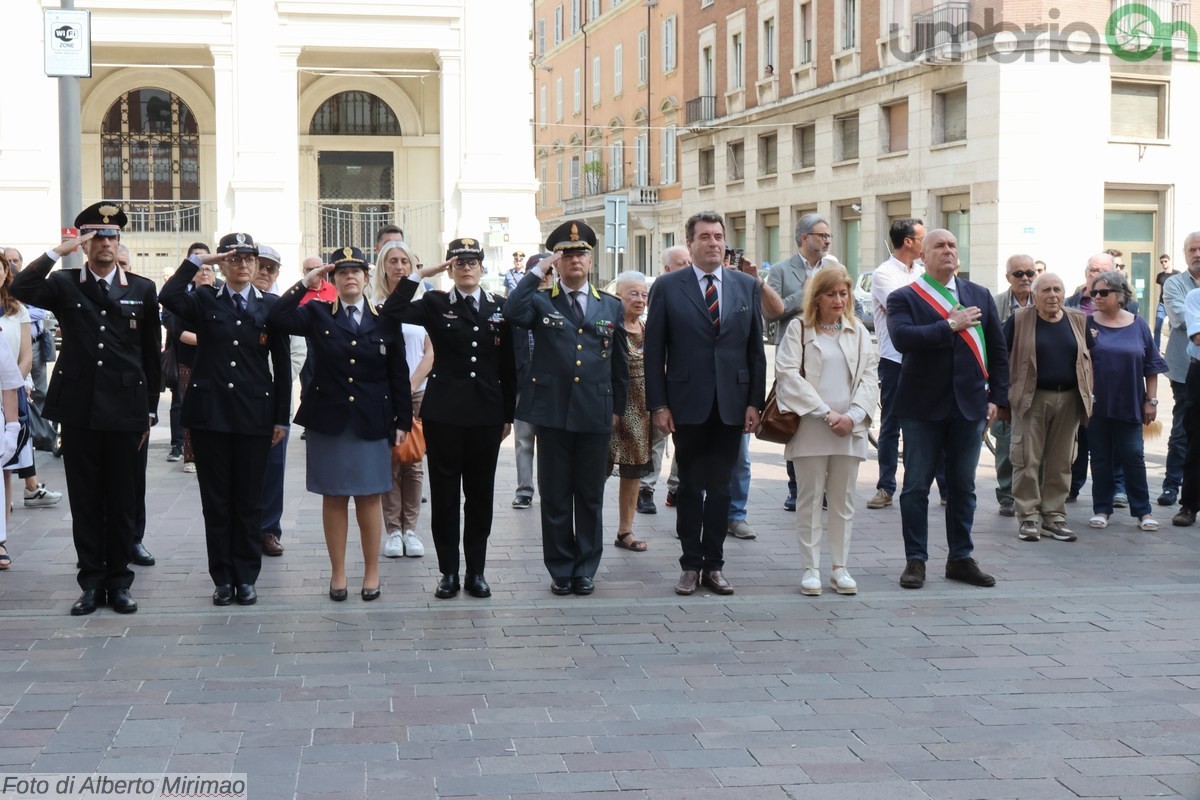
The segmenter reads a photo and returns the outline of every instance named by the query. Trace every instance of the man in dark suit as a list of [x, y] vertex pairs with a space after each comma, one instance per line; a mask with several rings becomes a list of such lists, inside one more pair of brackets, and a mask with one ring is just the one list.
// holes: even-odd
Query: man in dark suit
[[[113, 202], [100, 202], [84, 210], [74, 221], [82, 235], [50, 250], [17, 275], [11, 287], [15, 298], [53, 312], [62, 324], [63, 342], [46, 398], [43, 416], [60, 423], [65, 473], [72, 514], [73, 536], [79, 564], [78, 582], [83, 592], [70, 611], [72, 615], [87, 615], [106, 603], [121, 614], [138, 611], [130, 590], [134, 575], [128, 566], [134, 542], [135, 516], [138, 504], [136, 475], [159, 401], [161, 332], [154, 282], [119, 269], [116, 250], [127, 215]], [[56, 261], [82, 245], [87, 256], [87, 268], [51, 271]]]
[[740, 271], [723, 269], [725, 230], [721, 215], [703, 211], [688, 220], [685, 234], [693, 265], [658, 277], [652, 289], [646, 331], [645, 358], [647, 403], [657, 430], [673, 434], [680, 480], [676, 496], [677, 528], [683, 551], [680, 562], [683, 571], [674, 591], [679, 594], [693, 595], [701, 580], [717, 594], [732, 594], [734, 590], [723, 574], [723, 549], [729, 514], [731, 476], [743, 433], [755, 430], [765, 399], [766, 364], [762, 336], [760, 282]]
[[[596, 237], [591, 228], [581, 221], [567, 221], [549, 235], [545, 248], [555, 254], [529, 269], [508, 298], [504, 313], [510, 323], [534, 331], [535, 343], [528, 385], [519, 387], [518, 417], [536, 426], [538, 487], [541, 498], [541, 516], [544, 559], [555, 594], [591, 594], [603, 547], [602, 506], [611, 431], [617, 417], [624, 414], [628, 379], [627, 342], [621, 323], [625, 316], [620, 299], [598, 291], [588, 283]], [[557, 268], [560, 279], [546, 292], [537, 291], [543, 275]]]
[[944, 460], [948, 499], [946, 514], [948, 553], [945, 578], [982, 586], [994, 586], [995, 578], [983, 572], [973, 557], [972, 525], [976, 505], [975, 478], [984, 427], [996, 418], [997, 407], [1007, 407], [1008, 357], [995, 303], [987, 290], [954, 274], [958, 264], [957, 241], [951, 232], [941, 229], [926, 233], [922, 254], [926, 272], [916, 282], [892, 292], [886, 303], [891, 341], [903, 357], [895, 401], [904, 439], [904, 479], [900, 502], [906, 561], [899, 585], [909, 589], [924, 586], [928, 536], [928, 493], [940, 458]]

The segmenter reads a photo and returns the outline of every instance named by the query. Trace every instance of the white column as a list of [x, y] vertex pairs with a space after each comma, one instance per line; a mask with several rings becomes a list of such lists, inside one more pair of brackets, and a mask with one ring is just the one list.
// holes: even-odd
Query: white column
[[216, 145], [215, 182], [213, 199], [216, 205], [216, 236], [220, 236], [231, 230], [233, 193], [231, 189], [235, 168], [235, 163], [237, 119], [233, 73], [233, 48], [225, 45], [209, 45], [213, 60]]
[[299, 170], [298, 100], [299, 92], [297, 65], [300, 47], [280, 47], [278, 51], [278, 76], [272, 106], [278, 116], [272, 129], [274, 145], [280, 156], [278, 177], [283, 181], [279, 191], [279, 209], [289, 211], [277, 214], [270, 222], [272, 239], [271, 243], [281, 253], [286, 268], [293, 268], [298, 273], [302, 259], [301, 248]]
[[440, 246], [444, 246], [457, 236], [462, 219], [462, 197], [459, 190], [459, 184], [465, 159], [463, 123], [463, 110], [466, 97], [461, 51], [440, 51], [438, 57], [441, 73], [440, 77], [441, 145], [443, 220]]

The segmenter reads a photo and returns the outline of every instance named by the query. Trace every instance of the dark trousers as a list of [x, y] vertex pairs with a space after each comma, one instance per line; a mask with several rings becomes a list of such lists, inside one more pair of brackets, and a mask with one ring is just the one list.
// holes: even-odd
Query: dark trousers
[[1173, 399], [1172, 421], [1168, 444], [1163, 485], [1163, 492], [1178, 492], [1184, 479], [1184, 466], [1187, 460], [1188, 436], [1185, 430], [1185, 421], [1188, 411], [1188, 397], [1187, 384], [1183, 382], [1169, 381]]
[[[540, 498], [544, 564], [552, 578], [595, 577], [603, 550], [602, 509], [611, 433], [575, 433], [563, 429], [538, 426], [536, 434], [537, 479]], [[728, 472], [723, 490], [728, 493]]]
[[[1081, 425], [1078, 430], [1077, 437], [1077, 450], [1075, 459], [1072, 465], [1072, 476], [1070, 490], [1070, 495], [1078, 495], [1087, 479], [1090, 455], [1088, 428]], [[1113, 492], [1121, 494], [1126, 494], [1125, 479], [1123, 465], [1118, 461], [1112, 465]], [[1095, 471], [1093, 466], [1093, 483], [1095, 480]]]
[[138, 432], [110, 431], [94, 431], [81, 426], [62, 424], [61, 431], [64, 470], [72, 516], [73, 537], [79, 563], [78, 582], [82, 590], [130, 588], [135, 574], [128, 566], [133, 543], [136, 506], [144, 502], [144, 496], [138, 496], [136, 476], [140, 465], [139, 443], [142, 434]]
[[967, 420], [955, 406], [950, 417], [939, 420], [921, 420], [902, 418], [900, 422], [904, 438], [904, 478], [900, 501], [903, 534], [906, 559], [928, 560], [928, 497], [940, 460], [944, 460], [947, 505], [945, 518], [949, 560], [969, 558], [973, 550], [971, 533], [976, 505], [975, 478], [986, 418]]
[[728, 526], [730, 499], [730, 479], [742, 440], [742, 427], [723, 424], [715, 399], [707, 421], [694, 425], [677, 425], [673, 438], [679, 470], [679, 486], [676, 492], [677, 529], [683, 552], [679, 560], [682, 569], [702, 572], [723, 570], [723, 546]]
[[1094, 415], [1089, 422], [1088, 433], [1092, 470], [1093, 513], [1112, 515], [1117, 467], [1121, 467], [1126, 482], [1130, 511], [1136, 519], [1151, 513], [1143, 449], [1142, 424]]
[[878, 467], [879, 473], [876, 488], [895, 495], [897, 483], [896, 476], [899, 459], [900, 422], [894, 411], [896, 393], [902, 365], [889, 359], [880, 358], [878, 364], [879, 386], [881, 402], [880, 428], [877, 443]]
[[182, 451], [184, 439], [184, 430], [181, 420], [181, 412], [183, 393], [178, 381], [168, 387], [171, 393], [171, 401], [169, 413], [170, 431], [170, 447], [172, 451]]
[[268, 452], [262, 499], [263, 505], [261, 528], [264, 535], [273, 534], [278, 538], [282, 539], [281, 520], [283, 509], [285, 472], [287, 447], [290, 436], [286, 432], [284, 438], [276, 445], [270, 448]]
[[210, 575], [215, 585], [232, 584], [255, 584], [261, 568], [262, 552], [262, 491], [270, 442], [270, 435], [236, 434], [191, 428], [191, 439], [197, 466], [197, 476], [203, 510]]
[[430, 490], [430, 526], [441, 574], [455, 575], [459, 574], [460, 504], [463, 518], [461, 540], [467, 575], [483, 575], [486, 566], [487, 544], [493, 521], [495, 471], [504, 426], [464, 426], [423, 419], [428, 469], [426, 474]]
[[1187, 450], [1183, 468], [1183, 476], [1179, 500], [1181, 508], [1195, 511], [1200, 510], [1200, 364], [1191, 362], [1187, 375], [1186, 393], [1189, 399], [1184, 421]]
[[133, 540], [137, 543], [142, 543], [146, 532], [147, 519], [146, 506], [146, 479], [148, 464], [149, 440], [141, 449], [138, 454], [138, 464], [134, 477], [135, 483], [136, 505], [134, 513]]

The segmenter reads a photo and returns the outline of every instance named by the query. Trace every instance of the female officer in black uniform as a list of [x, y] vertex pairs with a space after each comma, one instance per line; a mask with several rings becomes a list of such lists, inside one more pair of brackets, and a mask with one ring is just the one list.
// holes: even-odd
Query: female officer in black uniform
[[[382, 532], [381, 495], [392, 488], [391, 445], [401, 443], [411, 428], [412, 410], [409, 376], [399, 326], [382, 324], [372, 303], [365, 298], [369, 266], [358, 248], [343, 247], [330, 256], [330, 263], [309, 271], [303, 279], [286, 292], [271, 313], [270, 322], [289, 334], [307, 336], [313, 377], [294, 420], [307, 431], [307, 490], [323, 496], [323, 526], [332, 569], [329, 597], [337, 602], [348, 598], [345, 553], [348, 529], [348, 501], [353, 495], [364, 561], [361, 597], [366, 602], [380, 597], [378, 565]], [[303, 306], [298, 305], [308, 289], [318, 287], [327, 273], [339, 295], [332, 303], [314, 299]]]
[[[222, 237], [215, 254], [190, 255], [166, 282], [158, 300], [197, 335], [197, 347], [182, 410], [182, 422], [190, 430], [205, 523], [210, 575], [215, 585], [213, 604], [227, 606], [235, 599], [243, 606], [257, 602], [255, 585], [262, 563], [262, 489], [269, 449], [280, 442], [287, 431], [291, 389], [288, 336], [267, 326], [268, 313], [279, 297], [257, 290], [251, 282], [257, 270], [257, 248], [250, 234], [236, 233]], [[190, 293], [187, 288], [202, 265], [219, 263], [226, 281], [223, 287], [198, 286]]]
[[[434, 360], [421, 409], [429, 471], [431, 530], [442, 576], [434, 595], [446, 600], [459, 592], [459, 501], [465, 496], [462, 541], [466, 564], [465, 589], [473, 597], [488, 597], [492, 594], [484, 575], [488, 537], [492, 526], [494, 481], [500, 444], [510, 431], [515, 405], [515, 370], [510, 328], [502, 317], [504, 299], [481, 289], [483, 247], [476, 239], [464, 238], [451, 242], [445, 263], [416, 271], [398, 283], [384, 306], [383, 315], [398, 322], [425, 326], [433, 346]], [[416, 301], [412, 298], [421, 281], [448, 269], [455, 286], [451, 291], [429, 291]]]

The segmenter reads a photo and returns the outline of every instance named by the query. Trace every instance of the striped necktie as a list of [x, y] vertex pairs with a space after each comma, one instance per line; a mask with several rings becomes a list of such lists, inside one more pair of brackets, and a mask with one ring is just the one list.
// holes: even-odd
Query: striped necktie
[[715, 276], [710, 274], [705, 276], [708, 283], [705, 293], [705, 301], [707, 305], [712, 326], [714, 331], [719, 330], [720, 320], [720, 313], [718, 293], [715, 281]]

